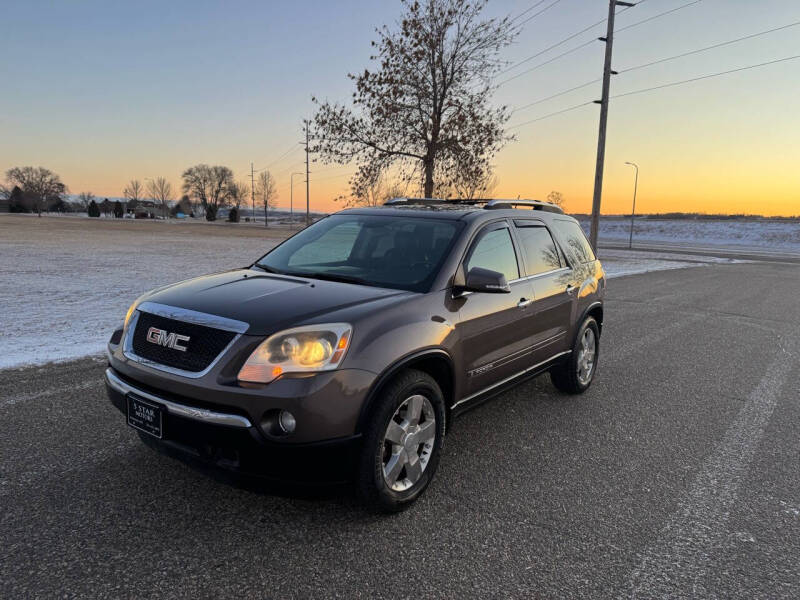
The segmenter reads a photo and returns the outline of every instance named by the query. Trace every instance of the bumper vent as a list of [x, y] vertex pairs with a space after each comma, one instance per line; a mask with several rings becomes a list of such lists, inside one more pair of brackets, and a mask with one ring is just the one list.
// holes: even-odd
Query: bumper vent
[[[196, 373], [204, 370], [213, 362], [235, 337], [236, 333], [206, 326], [172, 319], [149, 313], [140, 311], [138, 317], [132, 339], [132, 351], [140, 358], [173, 368]], [[153, 327], [163, 333], [153, 332], [150, 338], [158, 341], [148, 341], [148, 333]], [[170, 347], [170, 334], [187, 337], [171, 338], [178, 343]], [[180, 349], [186, 347], [185, 351]]]

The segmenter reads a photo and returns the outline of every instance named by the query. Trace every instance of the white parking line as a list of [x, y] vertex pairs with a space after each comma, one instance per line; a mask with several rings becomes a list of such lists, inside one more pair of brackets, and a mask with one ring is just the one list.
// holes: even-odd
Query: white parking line
[[765, 375], [748, 397], [732, 424], [713, 452], [704, 462], [693, 483], [655, 542], [645, 549], [638, 567], [632, 574], [629, 582], [633, 597], [659, 598], [670, 597], [712, 597], [715, 590], [705, 588], [705, 578], [709, 572], [713, 551], [722, 544], [726, 535], [726, 522], [735, 504], [739, 490], [767, 424], [773, 413], [783, 386], [786, 382], [796, 357], [783, 349], [766, 371]]

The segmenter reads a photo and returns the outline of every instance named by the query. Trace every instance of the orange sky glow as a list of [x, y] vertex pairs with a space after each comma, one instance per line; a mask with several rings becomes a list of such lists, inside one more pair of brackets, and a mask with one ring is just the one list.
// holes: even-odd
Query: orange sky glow
[[[41, 165], [56, 171], [74, 194], [89, 190], [99, 197], [119, 197], [128, 180], [166, 176], [179, 197], [181, 171], [197, 162], [231, 166], [238, 181], [249, 181], [251, 160], [257, 169], [267, 166], [277, 179], [280, 208], [290, 206], [290, 173], [304, 171], [301, 120], [313, 114], [312, 95], [346, 101], [352, 88], [345, 74], [367, 66], [374, 25], [397, 18], [398, 4], [351, 0], [346, 21], [332, 4], [253, 6], [252, 20], [242, 24], [234, 13], [216, 5], [188, 12], [185, 6], [113, 6], [98, 1], [94, 5], [37, 7], [37, 2], [15, 4], [8, 19], [18, 25], [0, 40], [0, 53], [17, 59], [0, 63], [0, 80], [6, 82], [0, 100], [0, 172], [19, 165]], [[687, 212], [800, 216], [800, 59], [678, 86], [611, 100], [602, 211], [606, 214], [630, 213], [635, 171], [625, 161], [640, 165], [637, 213]], [[514, 113], [507, 126], [515, 138], [495, 157], [496, 197], [544, 199], [553, 189], [564, 194], [567, 212], [587, 213], [591, 208], [597, 146], [598, 106], [592, 104], [534, 122], [524, 123], [599, 97], [599, 82]], [[800, 20], [795, 0], [766, 0], [760, 3], [707, 0], [620, 34], [614, 46], [614, 68], [618, 70]], [[613, 95], [797, 54], [799, 26], [723, 48], [613, 77]], [[520, 107], [600, 76], [603, 46], [599, 42], [500, 87], [495, 102]], [[606, 14], [603, 1], [573, 0], [528, 24], [505, 56], [512, 65]], [[343, 207], [333, 199], [348, 192], [347, 180], [354, 166], [311, 164], [311, 210], [330, 212]], [[619, 15], [621, 28], [683, 4], [680, 0], [658, 0]], [[486, 10], [497, 16], [520, 13], [532, 3], [524, 0], [492, 0]], [[304, 177], [294, 176], [294, 206], [305, 207]], [[302, 22], [315, 44], [298, 44], [293, 31]], [[219, 28], [235, 24], [237, 38], [219, 37]], [[575, 44], [603, 33], [601, 28], [575, 40]], [[30, 45], [32, 30], [43, 44]]]

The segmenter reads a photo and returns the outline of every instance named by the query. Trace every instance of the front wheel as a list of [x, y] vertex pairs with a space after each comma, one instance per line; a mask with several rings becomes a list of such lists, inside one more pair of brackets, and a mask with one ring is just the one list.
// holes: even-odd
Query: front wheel
[[580, 394], [587, 390], [591, 384], [596, 371], [599, 348], [599, 328], [596, 321], [593, 317], [586, 317], [580, 328], [568, 360], [552, 369], [550, 373], [551, 380], [555, 387], [561, 391], [571, 394]]
[[440, 388], [432, 377], [422, 371], [408, 370], [401, 374], [385, 389], [377, 400], [365, 433], [357, 483], [359, 495], [364, 502], [370, 506], [386, 512], [396, 512], [405, 509], [420, 496], [432, 479], [437, 468], [445, 430], [445, 404]]

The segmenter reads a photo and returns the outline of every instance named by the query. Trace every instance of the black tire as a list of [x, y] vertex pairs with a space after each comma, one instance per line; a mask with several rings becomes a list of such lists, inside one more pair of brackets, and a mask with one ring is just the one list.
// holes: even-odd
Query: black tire
[[[439, 461], [445, 433], [445, 405], [443, 395], [436, 381], [426, 373], [411, 369], [399, 373], [382, 391], [380, 397], [376, 398], [364, 435], [364, 441], [359, 462], [356, 485], [359, 498], [370, 508], [383, 512], [398, 512], [410, 506], [425, 490], [434, 476]], [[406, 490], [396, 491], [389, 486], [384, 478], [383, 465], [386, 449], [385, 436], [391, 420], [395, 418], [397, 412], [410, 397], [417, 395], [421, 395], [428, 399], [435, 415], [435, 439], [419, 480]]]
[[[581, 394], [589, 388], [596, 374], [600, 348], [599, 343], [600, 332], [596, 320], [592, 317], [587, 317], [579, 329], [572, 347], [572, 351], [567, 360], [550, 370], [550, 377], [553, 384], [558, 390], [568, 394]], [[586, 329], [591, 329], [594, 334], [595, 350], [593, 367], [588, 380], [583, 382], [579, 379], [578, 370], [579, 353]]]

